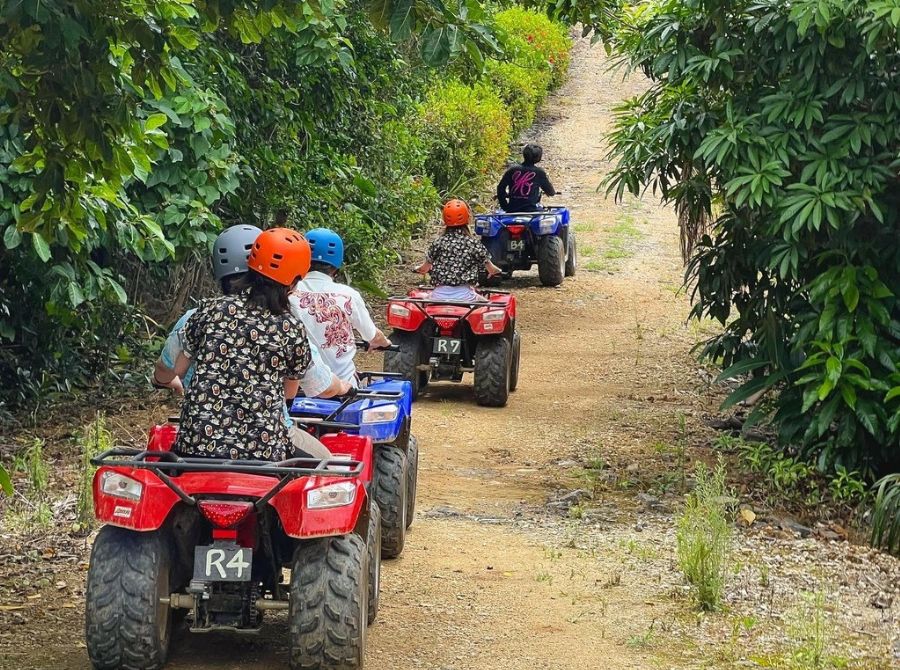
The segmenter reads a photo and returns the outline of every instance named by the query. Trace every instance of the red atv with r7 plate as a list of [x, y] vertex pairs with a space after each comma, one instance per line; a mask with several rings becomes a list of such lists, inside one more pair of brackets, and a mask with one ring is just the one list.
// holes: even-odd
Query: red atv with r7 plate
[[484, 300], [469, 302], [435, 300], [431, 298], [432, 287], [418, 287], [405, 296], [389, 298], [386, 320], [393, 329], [390, 339], [400, 350], [385, 353], [384, 371], [401, 374], [412, 383], [414, 399], [431, 381], [461, 382], [465, 372], [474, 372], [474, 392], [477, 404], [501, 408], [506, 405], [510, 394], [517, 386], [522, 337], [516, 327], [516, 298], [507, 291], [478, 289]]
[[[369, 437], [341, 432], [320, 437], [333, 454], [330, 459], [292, 458], [281, 462], [182, 457], [171, 451], [178, 429], [172, 422], [152, 428], [147, 449], [113, 448], [91, 460], [98, 468], [93, 481], [95, 516], [106, 524], [94, 540], [87, 579], [86, 602], [86, 639], [88, 654], [96, 669], [153, 670], [166, 664], [175, 612], [187, 610], [192, 633], [224, 630], [239, 633], [258, 633], [265, 611], [287, 611], [291, 669], [355, 670], [363, 668], [367, 625], [374, 621], [378, 606], [381, 556], [379, 508], [367, 491], [372, 480], [373, 446]], [[330, 429], [359, 427], [329, 422]], [[283, 568], [291, 572], [285, 581]]]

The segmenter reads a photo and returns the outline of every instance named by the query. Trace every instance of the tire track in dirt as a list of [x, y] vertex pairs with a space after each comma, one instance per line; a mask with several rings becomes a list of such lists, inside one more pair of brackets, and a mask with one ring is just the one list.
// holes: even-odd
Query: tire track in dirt
[[[559, 479], [554, 462], [573, 454], [582, 439], [605, 445], [627, 460], [629, 450], [665, 428], [665, 422], [643, 416], [646, 397], [664, 398], [693, 374], [683, 322], [686, 304], [673, 290], [680, 282], [676, 221], [669, 211], [638, 201], [619, 206], [595, 191], [607, 168], [602, 135], [612, 122], [611, 108], [643, 85], [608, 71], [603, 50], [576, 43], [569, 80], [546, 104], [542, 121], [526, 137], [543, 144], [546, 168], [572, 210], [582, 251], [578, 276], [558, 289], [540, 288], [536, 273], [515, 278], [510, 286], [519, 296], [523, 351], [519, 389], [504, 410], [475, 407], [469, 377], [463, 385], [435, 385], [415, 407], [414, 429], [420, 440], [419, 512], [401, 559], [384, 563], [381, 614], [369, 634], [367, 667], [378, 670], [420, 668], [428, 670], [570, 669], [601, 666], [608, 669], [655, 667], [646, 652], [623, 644], [626, 631], [641, 629], [666, 606], [638, 574], [619, 587], [621, 558], [572, 552], [561, 558], [545, 545], [541, 520], [549, 486]], [[169, 667], [174, 669], [239, 668], [246, 670], [286, 667], [286, 627], [282, 619], [257, 638], [179, 633], [174, 642]], [[25, 641], [21, 656], [0, 661], [16, 668], [88, 668], [84, 650], [72, 651], [81, 641], [81, 622], [73, 610], [69, 637], [35, 650]], [[619, 260], [616, 272], [586, 269], [609, 242], [610, 231], [625, 217], [634, 218], [636, 256]], [[617, 518], [611, 522], [617, 533], [628, 532]]]

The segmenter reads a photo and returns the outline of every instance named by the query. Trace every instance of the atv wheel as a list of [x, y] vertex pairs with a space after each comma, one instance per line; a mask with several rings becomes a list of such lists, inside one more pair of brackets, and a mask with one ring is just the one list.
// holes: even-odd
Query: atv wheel
[[557, 286], [562, 283], [564, 276], [566, 263], [563, 242], [561, 238], [554, 235], [548, 235], [542, 239], [538, 247], [538, 270], [541, 283], [545, 286]]
[[510, 392], [515, 391], [517, 387], [519, 374], [521, 347], [521, 337], [518, 330], [514, 330], [512, 343], [511, 362], [510, 380], [509, 387]]
[[389, 338], [393, 343], [399, 346], [400, 351], [386, 351], [384, 355], [384, 371], [402, 374], [404, 378], [410, 381], [412, 385], [412, 401], [418, 397], [420, 390], [428, 384], [428, 372], [418, 370], [418, 365], [422, 362], [424, 346], [423, 338], [418, 332], [414, 333], [394, 330]]
[[381, 509], [382, 527], [382, 558], [394, 558], [400, 555], [404, 547], [407, 522], [407, 481], [408, 463], [406, 455], [403, 450], [394, 445], [377, 445], [375, 456], [375, 469], [373, 481], [374, 497]]
[[93, 666], [101, 670], [155, 670], [165, 664], [171, 636], [172, 609], [160, 599], [170, 597], [171, 562], [170, 545], [161, 532], [141, 533], [106, 525], [99, 533], [93, 545], [87, 579], [86, 598], [86, 647]]
[[475, 352], [474, 390], [476, 402], [481, 405], [495, 407], [505, 406], [508, 400], [511, 384], [511, 370], [510, 341], [505, 336], [499, 337], [486, 337], [479, 340]]
[[567, 255], [565, 265], [565, 277], [571, 277], [575, 276], [577, 268], [577, 249], [575, 233], [570, 228], [567, 238]]
[[376, 501], [371, 499], [366, 543], [368, 570], [368, 580], [367, 621], [370, 626], [376, 619], [379, 607], [380, 597], [381, 549], [381, 513]]
[[406, 524], [407, 529], [411, 526], [414, 520], [416, 499], [417, 483], [418, 455], [418, 447], [417, 438], [410, 436], [407, 451], [407, 475], [406, 479], [407, 485]]
[[367, 556], [365, 544], [357, 534], [302, 541], [295, 551], [291, 572], [289, 612], [289, 658], [291, 670], [361, 670], [364, 666], [368, 586]]

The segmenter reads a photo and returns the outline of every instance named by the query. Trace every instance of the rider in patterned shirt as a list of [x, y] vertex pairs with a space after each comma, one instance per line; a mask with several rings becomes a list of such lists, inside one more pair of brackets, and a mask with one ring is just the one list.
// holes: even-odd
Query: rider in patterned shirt
[[320, 458], [330, 455], [325, 446], [311, 439], [315, 450], [295, 441], [284, 421], [284, 400], [293, 398], [298, 392], [299, 380], [310, 365], [310, 349], [304, 329], [290, 314], [288, 296], [292, 286], [309, 269], [310, 257], [309, 246], [299, 234], [289, 229], [274, 228], [260, 234], [251, 250], [248, 262], [250, 270], [238, 280], [239, 293], [204, 302], [189, 319], [181, 332], [182, 349], [171, 371], [164, 370], [163, 384], [170, 381], [169, 376], [182, 376], [194, 364], [194, 379], [186, 390], [175, 451], [184, 455], [239, 459], [283, 460], [299, 449]]
[[541, 209], [540, 202], [542, 191], [550, 197], [557, 194], [545, 171], [536, 165], [542, 159], [542, 147], [535, 144], [527, 144], [523, 150], [523, 163], [511, 167], [505, 172], [498, 185], [496, 194], [501, 207], [504, 212], [533, 212]]
[[461, 301], [479, 300], [483, 298], [474, 289], [482, 269], [492, 276], [502, 271], [491, 262], [490, 253], [478, 238], [472, 236], [468, 226], [471, 219], [471, 212], [467, 204], [460, 200], [450, 200], [443, 207], [443, 217], [445, 228], [444, 233], [433, 241], [429, 247], [425, 261], [415, 271], [422, 274], [430, 273], [432, 282], [435, 288], [430, 297], [438, 300]]

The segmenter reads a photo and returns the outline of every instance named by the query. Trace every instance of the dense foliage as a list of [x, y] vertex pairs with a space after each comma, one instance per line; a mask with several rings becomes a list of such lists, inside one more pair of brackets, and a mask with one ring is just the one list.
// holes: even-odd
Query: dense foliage
[[[510, 113], [482, 73], [501, 59], [522, 64], [519, 43], [562, 29], [531, 11], [507, 23], [495, 39], [490, 17], [475, 0], [452, 3], [231, 1], [158, 0], [112, 3], [96, 0], [15, 0], [0, 9], [0, 311], [0, 402], [83, 384], [144, 352], [134, 350], [159, 326], [179, 310], [205, 271], [208, 245], [223, 225], [243, 220], [265, 225], [284, 220], [301, 229], [323, 225], [336, 228], [347, 238], [351, 275], [363, 285], [396, 256], [394, 249], [435, 212], [441, 187], [475, 185], [504, 160], [511, 137]], [[496, 105], [479, 124], [491, 137], [466, 135], [473, 144], [454, 168], [469, 176], [444, 180], [432, 153], [439, 142], [429, 133], [453, 124], [423, 101], [447, 96], [461, 71], [467, 87]], [[557, 76], [545, 81], [556, 53], [527, 54], [536, 81], [526, 112], [531, 114]], [[426, 66], [452, 62], [455, 75]], [[500, 42], [510, 44], [508, 58]]]
[[618, 163], [610, 187], [618, 195], [650, 187], [676, 206], [686, 235], [695, 319], [710, 317], [724, 324], [724, 331], [706, 343], [702, 354], [725, 365], [724, 377], [750, 373], [750, 379], [727, 400], [729, 405], [769, 389], [772, 402], [762, 402], [757, 418], [770, 409], [782, 440], [817, 458], [823, 470], [838, 464], [872, 473], [900, 466], [900, 258], [897, 240], [900, 154], [900, 4], [895, 0], [743, 0], [654, 0], [627, 11], [612, 41], [629, 64], [651, 78], [651, 88], [621, 107], [611, 146]]

